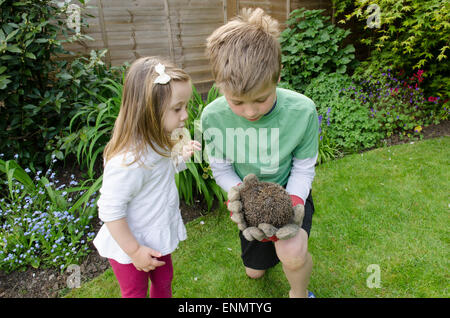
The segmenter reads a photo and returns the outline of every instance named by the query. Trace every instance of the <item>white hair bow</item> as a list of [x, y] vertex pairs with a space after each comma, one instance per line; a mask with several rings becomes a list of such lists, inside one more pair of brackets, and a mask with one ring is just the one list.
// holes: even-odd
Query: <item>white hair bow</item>
[[166, 84], [170, 81], [171, 77], [167, 74], [165, 72], [165, 66], [162, 64], [160, 63], [155, 66], [155, 71], [160, 75], [155, 79], [154, 83], [157, 84]]

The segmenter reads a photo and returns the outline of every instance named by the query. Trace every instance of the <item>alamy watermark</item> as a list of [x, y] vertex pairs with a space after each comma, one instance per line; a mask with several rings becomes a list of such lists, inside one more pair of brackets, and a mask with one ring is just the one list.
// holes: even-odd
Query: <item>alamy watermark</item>
[[[259, 158], [260, 174], [272, 174], [278, 172], [280, 157], [280, 128], [258, 128], [250, 127], [246, 129], [238, 127], [236, 128], [226, 128], [225, 131], [213, 127], [202, 130], [200, 120], [194, 121], [194, 140], [201, 144], [205, 140], [205, 149], [196, 151], [193, 158], [195, 163], [198, 163], [214, 161], [216, 163], [258, 163]], [[183, 143], [190, 139], [190, 134], [187, 128], [180, 128], [172, 131], [172, 139], [177, 140], [184, 137]]]
[[366, 24], [368, 28], [380, 28], [381, 26], [381, 11], [380, 7], [376, 4], [370, 4], [366, 10], [366, 13], [370, 15], [369, 16], [366, 21]]
[[77, 37], [81, 35], [81, 8], [79, 5], [71, 3], [71, 0], [54, 0], [54, 3], [60, 8], [64, 8], [62, 7], [67, 6], [65, 13], [67, 16], [66, 23], [67, 27], [75, 31]]
[[371, 273], [366, 280], [366, 284], [368, 288], [381, 288], [381, 270], [379, 264], [370, 264], [369, 266], [368, 264], [366, 271], [367, 273]]
[[80, 288], [81, 286], [81, 273], [80, 266], [75, 264], [70, 264], [72, 265], [69, 265], [66, 271], [70, 273], [72, 273], [67, 277], [66, 284], [67, 282], [67, 287], [72, 289], [75, 288]]

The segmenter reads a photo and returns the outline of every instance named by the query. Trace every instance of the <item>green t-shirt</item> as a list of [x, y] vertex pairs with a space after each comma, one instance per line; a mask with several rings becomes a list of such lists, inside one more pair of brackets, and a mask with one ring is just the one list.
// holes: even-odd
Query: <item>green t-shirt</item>
[[319, 127], [317, 111], [314, 102], [304, 95], [287, 89], [277, 88], [276, 93], [277, 97], [276, 104], [273, 110], [254, 123], [234, 114], [223, 96], [210, 103], [204, 110], [201, 117], [202, 132], [206, 147], [206, 154], [209, 159], [214, 158], [231, 162], [236, 173], [242, 180], [247, 174], [254, 173], [262, 181], [274, 182], [284, 186], [288, 180], [292, 164], [293, 157], [303, 159], [315, 157], [318, 152], [318, 137]]

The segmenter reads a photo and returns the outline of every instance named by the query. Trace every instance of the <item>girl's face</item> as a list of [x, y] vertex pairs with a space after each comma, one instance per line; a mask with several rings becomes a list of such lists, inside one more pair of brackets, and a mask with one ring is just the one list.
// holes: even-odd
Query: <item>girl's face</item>
[[257, 121], [263, 116], [271, 110], [276, 99], [276, 85], [272, 84], [265, 87], [256, 92], [252, 93], [251, 95], [237, 96], [224, 92], [224, 95], [229, 105], [231, 110], [237, 115], [246, 119], [250, 121]]
[[166, 111], [163, 117], [163, 126], [166, 132], [170, 134], [177, 128], [182, 128], [185, 126], [185, 122], [188, 118], [187, 105], [191, 97], [192, 89], [190, 81], [184, 82], [176, 81], [171, 82], [172, 88], [172, 94], [170, 102]]

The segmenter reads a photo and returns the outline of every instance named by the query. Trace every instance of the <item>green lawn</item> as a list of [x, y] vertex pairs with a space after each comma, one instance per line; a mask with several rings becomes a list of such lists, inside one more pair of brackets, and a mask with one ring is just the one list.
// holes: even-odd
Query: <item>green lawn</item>
[[[449, 297], [449, 240], [450, 186], [449, 182], [450, 152], [450, 137], [434, 139], [396, 146], [348, 156], [317, 167], [313, 190], [315, 209], [309, 247], [314, 263], [309, 289], [319, 297]], [[236, 227], [228, 218], [228, 213], [220, 209], [187, 224], [188, 237], [173, 254], [175, 276], [173, 284], [174, 297], [243, 297], [287, 297], [289, 288], [280, 264], [268, 271], [264, 277], [258, 280], [252, 280], [246, 277], [240, 258], [240, 247]], [[113, 272], [109, 270], [102, 275], [67, 294], [66, 297], [121, 297]], [[367, 280], [374, 273], [366, 271], [372, 263], [379, 268], [380, 287], [368, 288]]]

